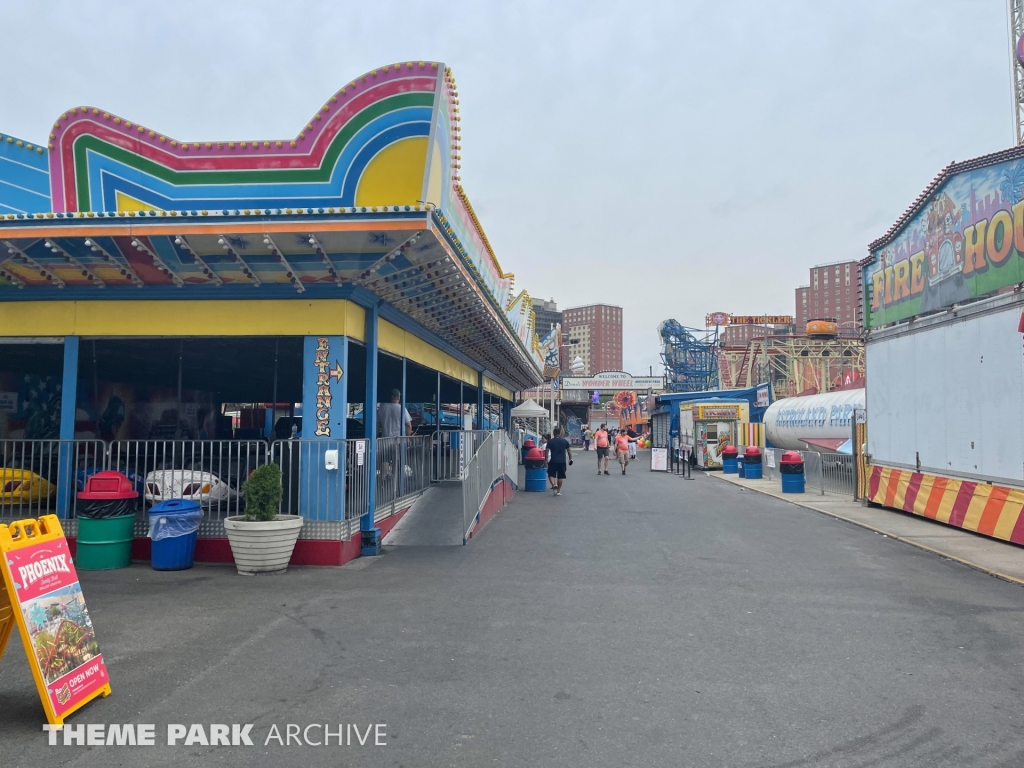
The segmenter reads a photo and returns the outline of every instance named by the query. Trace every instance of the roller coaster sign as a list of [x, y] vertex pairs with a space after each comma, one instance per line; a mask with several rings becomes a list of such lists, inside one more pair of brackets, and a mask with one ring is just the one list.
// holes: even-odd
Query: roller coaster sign
[[52, 725], [61, 725], [66, 717], [98, 696], [106, 696], [110, 694], [109, 676], [98, 645], [66, 539], [57, 516], [47, 515], [35, 520], [23, 520], [0, 526], [0, 554], [3, 560], [2, 571], [4, 589], [0, 591], [0, 655], [1, 657], [16, 623], [29, 663], [48, 721]]

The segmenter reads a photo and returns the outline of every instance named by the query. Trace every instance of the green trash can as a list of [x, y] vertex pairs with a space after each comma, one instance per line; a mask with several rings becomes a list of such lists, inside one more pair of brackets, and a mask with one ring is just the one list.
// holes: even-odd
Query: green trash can
[[131, 548], [134, 535], [135, 507], [138, 494], [128, 477], [118, 472], [107, 471], [94, 474], [86, 480], [85, 489], [78, 494], [78, 536], [74, 560], [77, 570], [103, 570], [129, 567], [131, 563]]

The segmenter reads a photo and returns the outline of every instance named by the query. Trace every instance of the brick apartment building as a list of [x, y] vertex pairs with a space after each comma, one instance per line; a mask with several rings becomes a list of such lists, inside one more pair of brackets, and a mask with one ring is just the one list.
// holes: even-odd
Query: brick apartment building
[[619, 371], [623, 370], [622, 329], [622, 308], [610, 305], [598, 304], [567, 309], [562, 312], [563, 345], [562, 368], [567, 370], [578, 355], [584, 361], [584, 375], [592, 375], [602, 371]]
[[795, 288], [795, 307], [796, 333], [802, 334], [808, 321], [814, 319], [833, 318], [839, 323], [841, 335], [859, 335], [863, 327], [862, 274], [857, 261], [848, 261], [816, 266], [810, 269], [808, 285]]

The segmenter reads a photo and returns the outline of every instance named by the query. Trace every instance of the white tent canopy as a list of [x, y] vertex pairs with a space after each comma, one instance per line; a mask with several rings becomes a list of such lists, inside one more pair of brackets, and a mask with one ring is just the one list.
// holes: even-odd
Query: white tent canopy
[[515, 418], [545, 418], [549, 416], [549, 411], [531, 398], [511, 410], [511, 416]]

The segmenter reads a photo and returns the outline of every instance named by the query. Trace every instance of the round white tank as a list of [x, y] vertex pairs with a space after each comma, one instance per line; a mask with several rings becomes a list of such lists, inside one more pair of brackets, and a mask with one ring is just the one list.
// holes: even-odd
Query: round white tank
[[852, 421], [854, 409], [863, 409], [865, 405], [865, 390], [861, 388], [808, 396], [788, 398], [776, 401], [766, 411], [763, 418], [766, 436], [772, 445], [783, 449], [804, 450], [810, 447], [803, 441], [807, 439], [818, 440], [847, 439], [852, 437]]

